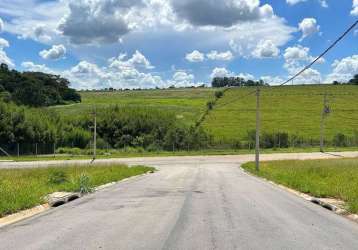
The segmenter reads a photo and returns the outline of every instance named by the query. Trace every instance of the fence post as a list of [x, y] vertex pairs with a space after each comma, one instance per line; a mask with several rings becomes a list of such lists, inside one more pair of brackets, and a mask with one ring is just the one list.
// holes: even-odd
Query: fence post
[[19, 159], [20, 155], [20, 146], [18, 142], [17, 144], [17, 156]]
[[54, 158], [56, 158], [56, 143], [54, 143], [53, 146], [53, 150]]

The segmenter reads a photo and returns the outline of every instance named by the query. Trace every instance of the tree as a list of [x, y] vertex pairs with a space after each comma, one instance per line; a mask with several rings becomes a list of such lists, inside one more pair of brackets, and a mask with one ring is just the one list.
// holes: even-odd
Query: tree
[[37, 107], [64, 104], [67, 102], [80, 102], [82, 97], [73, 89], [69, 88], [70, 83], [68, 80], [57, 75], [47, 74], [40, 72], [19, 72], [15, 70], [10, 70], [6, 64], [0, 64], [0, 92], [8, 92], [12, 101], [18, 104]]
[[351, 84], [358, 85], [358, 74], [356, 74], [353, 79], [352, 79], [348, 82]]

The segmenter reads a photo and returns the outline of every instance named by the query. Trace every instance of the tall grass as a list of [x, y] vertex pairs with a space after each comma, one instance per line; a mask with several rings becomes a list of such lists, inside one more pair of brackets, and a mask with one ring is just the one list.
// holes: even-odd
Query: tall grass
[[0, 217], [25, 209], [31, 208], [37, 205], [44, 203], [44, 197], [48, 194], [59, 191], [78, 192], [83, 188], [83, 176], [86, 176], [87, 180], [86, 188], [92, 188], [104, 184], [112, 182], [154, 170], [153, 168], [142, 166], [130, 167], [118, 165], [102, 165], [80, 166], [58, 167], [31, 169], [20, 169], [0, 170]]
[[345, 201], [349, 212], [358, 213], [358, 158], [354, 159], [320, 160], [292, 161], [263, 162], [261, 165], [261, 171], [256, 173], [254, 163], [250, 163], [243, 165], [243, 168], [254, 174], [275, 182], [314, 196], [324, 198], [336, 198]]

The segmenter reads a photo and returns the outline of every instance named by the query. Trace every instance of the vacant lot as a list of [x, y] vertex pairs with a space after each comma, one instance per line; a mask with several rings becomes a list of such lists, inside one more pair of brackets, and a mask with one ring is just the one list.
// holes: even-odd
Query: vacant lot
[[201, 114], [206, 108], [206, 104], [209, 100], [213, 99], [216, 89], [206, 88], [201, 88], [199, 89], [182, 89], [152, 90], [130, 91], [102, 92], [81, 92], [82, 103], [68, 106], [58, 106], [53, 108], [63, 113], [62, 114], [70, 117], [79, 113], [90, 112], [95, 104], [98, 107], [114, 105], [137, 107], [151, 107], [171, 111], [176, 113], [178, 118], [183, 120], [189, 124], [194, 124], [199, 118]]
[[154, 169], [149, 167], [139, 166], [130, 168], [124, 165], [102, 165], [58, 167], [39, 169], [0, 170], [0, 217], [25, 209], [31, 208], [37, 205], [44, 203], [44, 197], [48, 194], [59, 191], [79, 191], [85, 189], [89, 190], [94, 187], [108, 183], [121, 180], [125, 178], [145, 173]]
[[[287, 132], [290, 135], [296, 135], [303, 138], [307, 141], [311, 140], [318, 141], [320, 134], [320, 125], [324, 93], [327, 92], [329, 104], [332, 112], [326, 121], [326, 130], [327, 140], [332, 141], [332, 138], [338, 133], [342, 133], [348, 136], [352, 136], [358, 129], [358, 86], [344, 86], [322, 85], [308, 86], [296, 86], [270, 87], [262, 88], [262, 132], [267, 133]], [[248, 131], [255, 129], [255, 124], [256, 120], [255, 113], [256, 109], [255, 94], [240, 100], [240, 97], [255, 90], [255, 88], [236, 88], [226, 92], [224, 98], [220, 99], [215, 109], [210, 112], [203, 124], [204, 128], [212, 134], [216, 141], [232, 141], [233, 139], [246, 140]], [[227, 103], [229, 104], [221, 107], [219, 106]]]
[[275, 182], [314, 196], [324, 198], [336, 198], [345, 201], [350, 212], [358, 213], [358, 158], [353, 159], [325, 160], [293, 161], [262, 162], [261, 166], [261, 170], [259, 173], [255, 171], [255, 167], [253, 163], [243, 164], [243, 168], [254, 174]]

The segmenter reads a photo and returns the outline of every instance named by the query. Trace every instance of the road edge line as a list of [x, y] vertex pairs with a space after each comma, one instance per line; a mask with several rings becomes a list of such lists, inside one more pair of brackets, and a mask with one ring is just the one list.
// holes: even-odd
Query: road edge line
[[358, 223], [358, 214], [354, 214], [349, 212], [345, 209], [339, 207], [326, 201], [325, 201], [321, 198], [316, 197], [306, 194], [294, 189], [285, 186], [274, 182], [263, 177], [257, 176], [247, 171], [240, 166], [239, 168], [246, 174], [252, 177], [254, 177], [264, 181], [278, 188], [301, 198], [311, 203], [315, 204], [332, 212], [338, 215], [346, 218], [353, 222]]

